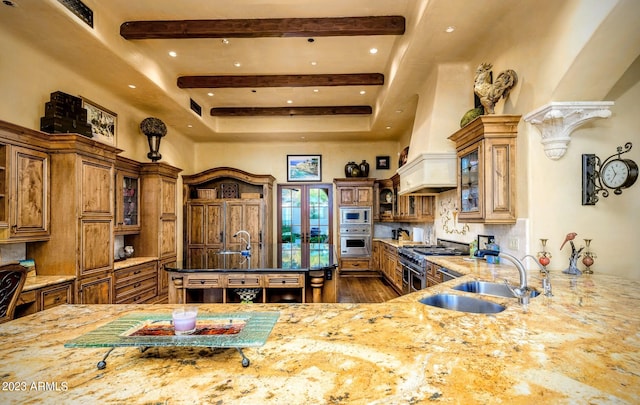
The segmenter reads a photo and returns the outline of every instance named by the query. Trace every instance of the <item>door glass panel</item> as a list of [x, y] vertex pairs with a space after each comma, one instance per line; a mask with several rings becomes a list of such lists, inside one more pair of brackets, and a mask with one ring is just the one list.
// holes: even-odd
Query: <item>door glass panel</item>
[[279, 252], [279, 267], [288, 268], [294, 269], [298, 268], [326, 266], [330, 264], [331, 236], [331, 216], [330, 185], [304, 185], [299, 187], [283, 186], [279, 188], [280, 207]]
[[329, 266], [329, 249], [330, 245], [329, 234], [329, 210], [330, 208], [328, 190], [327, 188], [311, 188], [309, 191], [309, 217], [308, 221], [310, 225], [309, 252], [309, 267]]
[[302, 267], [302, 246], [301, 229], [302, 225], [301, 204], [301, 200], [302, 194], [300, 189], [288, 188], [283, 188], [280, 195], [281, 203], [281, 220], [280, 239], [279, 243], [281, 251], [281, 267], [294, 269]]

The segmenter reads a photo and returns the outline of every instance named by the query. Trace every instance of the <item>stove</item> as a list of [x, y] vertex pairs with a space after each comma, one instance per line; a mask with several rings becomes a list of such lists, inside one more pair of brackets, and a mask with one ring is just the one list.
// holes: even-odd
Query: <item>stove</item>
[[468, 254], [469, 249], [468, 244], [438, 239], [438, 245], [406, 245], [398, 250], [398, 257], [403, 269], [403, 293], [407, 293], [417, 291], [427, 287], [426, 274], [429, 256], [459, 256]]

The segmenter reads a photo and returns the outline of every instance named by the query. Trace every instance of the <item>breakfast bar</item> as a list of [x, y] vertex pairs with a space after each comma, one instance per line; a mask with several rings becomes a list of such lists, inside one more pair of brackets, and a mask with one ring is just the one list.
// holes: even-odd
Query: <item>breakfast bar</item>
[[[199, 316], [207, 317], [225, 313], [279, 312], [279, 317], [264, 345], [245, 349], [252, 365], [244, 369], [234, 348], [154, 347], [142, 352], [134, 347], [121, 347], [110, 355], [107, 369], [96, 369], [96, 360], [105, 354], [106, 348], [65, 348], [65, 344], [122, 317], [145, 313], [167, 316], [180, 305], [64, 305], [0, 325], [0, 350], [2, 354], [2, 403], [156, 403], [179, 404], [209, 402], [279, 404], [358, 404], [457, 403], [611, 403], [632, 404], [640, 402], [640, 313], [637, 309], [639, 282], [598, 274], [575, 277], [552, 271], [553, 295], [532, 298], [526, 310], [513, 298], [482, 297], [507, 307], [497, 314], [473, 314], [421, 305], [419, 299], [443, 292], [466, 295], [452, 288], [459, 283], [470, 280], [515, 281], [518, 274], [512, 266], [439, 256], [438, 263], [461, 272], [466, 276], [380, 304], [198, 304]], [[529, 284], [539, 289], [541, 278], [537, 271], [529, 273]]]

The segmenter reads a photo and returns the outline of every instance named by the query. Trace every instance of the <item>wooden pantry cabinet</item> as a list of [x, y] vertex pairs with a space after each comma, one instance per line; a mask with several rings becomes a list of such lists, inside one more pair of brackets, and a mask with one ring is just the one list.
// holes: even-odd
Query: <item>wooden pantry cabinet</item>
[[51, 239], [46, 242], [27, 244], [27, 257], [35, 259], [39, 275], [59, 275], [68, 274], [76, 276], [76, 303], [108, 304], [112, 302], [114, 195], [114, 164], [116, 155], [120, 150], [109, 145], [99, 143], [83, 136], [72, 134], [49, 135], [50, 142], [49, 149], [51, 164], [51, 210], [55, 213], [51, 218]]
[[[273, 228], [273, 185], [275, 178], [269, 175], [257, 175], [245, 172], [238, 169], [222, 167], [208, 170], [194, 175], [183, 176], [184, 195], [187, 197], [184, 202], [184, 228], [185, 232], [184, 255], [188, 265], [211, 269], [229, 269], [246, 268], [249, 263], [246, 256], [241, 255], [241, 251], [246, 250], [246, 242], [251, 239], [250, 262], [251, 268], [268, 268], [273, 266], [272, 240]], [[233, 236], [240, 231], [249, 232], [249, 237], [243, 233]]]
[[521, 115], [485, 115], [479, 117], [448, 138], [456, 143], [458, 167], [458, 206], [460, 210], [458, 216], [459, 222], [477, 222], [491, 224], [503, 224], [516, 223], [516, 146], [517, 128]]

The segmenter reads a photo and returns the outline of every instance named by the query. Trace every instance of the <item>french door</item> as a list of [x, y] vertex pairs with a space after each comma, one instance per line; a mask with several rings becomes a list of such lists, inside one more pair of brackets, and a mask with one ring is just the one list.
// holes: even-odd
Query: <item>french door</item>
[[332, 225], [333, 221], [332, 196], [333, 184], [279, 184], [278, 189], [278, 267], [295, 269], [308, 267], [315, 268], [329, 265], [333, 247], [332, 243], [333, 239]]

